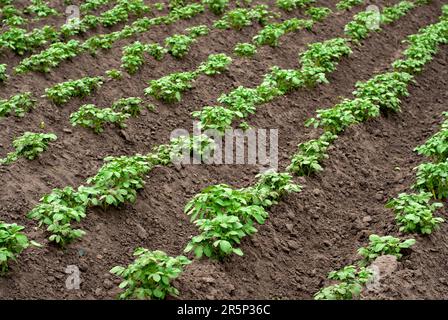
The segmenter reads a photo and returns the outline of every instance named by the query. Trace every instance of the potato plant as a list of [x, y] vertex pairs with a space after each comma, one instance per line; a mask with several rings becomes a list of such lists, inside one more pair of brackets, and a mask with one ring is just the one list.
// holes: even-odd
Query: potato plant
[[176, 73], [173, 73], [156, 80], [150, 80], [149, 85], [145, 90], [145, 95], [150, 95], [157, 99], [170, 103], [177, 102], [181, 102], [181, 93], [187, 90], [192, 88], [192, 83], [197, 77], [197, 72], [180, 72]]
[[6, 100], [0, 100], [0, 118], [8, 116], [13, 113], [17, 117], [22, 117], [34, 107], [36, 100], [32, 96], [31, 92], [24, 92], [11, 97]]
[[90, 204], [94, 206], [101, 206], [105, 208], [111, 205], [117, 207], [126, 202], [135, 202], [137, 194], [137, 190], [143, 188], [144, 184], [143, 176], [153, 168], [147, 157], [140, 155], [131, 156], [109, 157], [104, 159], [106, 163], [103, 165], [95, 176], [88, 179], [87, 182], [95, 191], [95, 197], [90, 198]]
[[400, 112], [400, 97], [405, 97], [409, 95], [407, 88], [408, 84], [413, 81], [413, 76], [404, 72], [391, 72], [378, 75], [365, 82], [356, 82], [356, 89], [353, 93], [355, 97], [363, 99], [369, 99], [371, 102], [380, 107], [382, 111], [390, 110], [394, 112]]
[[168, 256], [164, 251], [152, 251], [142, 248], [138, 248], [134, 251], [135, 261], [126, 268], [121, 266], [117, 266], [111, 269], [110, 272], [122, 278], [124, 280], [120, 283], [119, 287], [126, 290], [118, 296], [121, 299], [143, 299], [147, 298], [154, 299], [163, 299], [168, 295], [177, 296], [179, 293], [177, 289], [171, 285], [171, 281], [179, 276], [182, 272], [183, 267], [191, 263], [185, 256], [172, 257]]
[[187, 35], [176, 34], [174, 35], [166, 38], [165, 41], [165, 47], [166, 45], [168, 51], [173, 57], [177, 58], [181, 58], [186, 55], [190, 48], [191, 44], [195, 42], [195, 38], [192, 37]]
[[86, 0], [79, 6], [80, 12], [84, 13], [94, 11], [107, 4], [112, 0]]
[[33, 241], [29, 241], [28, 237], [22, 232], [24, 228], [23, 226], [20, 226], [14, 223], [10, 224], [0, 221], [0, 276], [4, 275], [8, 270], [9, 263], [12, 261], [17, 261], [17, 257], [26, 249], [30, 246], [40, 246], [39, 244]]
[[225, 54], [213, 54], [209, 55], [206, 61], [200, 64], [198, 71], [199, 72], [204, 74], [210, 76], [222, 73], [222, 72], [226, 71], [232, 60], [230, 57]]
[[286, 11], [290, 11], [294, 10], [298, 8], [303, 8], [310, 4], [311, 4], [315, 2], [315, 0], [277, 0], [276, 3], [277, 7]]
[[0, 64], [0, 82], [4, 82], [8, 79], [9, 75], [8, 77], [6, 70], [7, 65], [5, 64]]
[[112, 123], [117, 125], [121, 128], [125, 127], [125, 122], [131, 115], [115, 111], [111, 108], [98, 108], [92, 104], [88, 104], [80, 107], [79, 110], [75, 112], [70, 115], [70, 123], [74, 126], [78, 125], [83, 127], [92, 129], [96, 133], [101, 133], [104, 129], [104, 124], [108, 123]]
[[340, 0], [336, 5], [336, 6], [338, 10], [348, 10], [358, 5], [363, 4], [364, 0]]
[[366, 247], [362, 247], [358, 250], [358, 254], [364, 258], [360, 263], [361, 265], [365, 265], [372, 261], [381, 255], [393, 255], [400, 259], [403, 255], [402, 250], [409, 248], [415, 244], [415, 239], [409, 239], [402, 241], [398, 238], [391, 236], [380, 236], [373, 234], [369, 236], [369, 245]]
[[242, 257], [243, 253], [240, 248], [234, 247], [246, 236], [254, 234], [257, 230], [251, 223], [243, 224], [238, 216], [221, 214], [209, 219], [200, 219], [193, 222], [201, 232], [201, 234], [193, 237], [187, 245], [184, 251], [186, 253], [193, 251], [197, 259], [200, 258], [204, 255], [209, 258], [218, 259], [223, 260], [227, 255], [236, 254]]
[[317, 139], [312, 139], [306, 142], [298, 144], [298, 150], [291, 160], [291, 164], [287, 168], [288, 171], [296, 174], [300, 176], [308, 176], [312, 174], [323, 170], [321, 163], [324, 159], [328, 158], [327, 150], [330, 144], [338, 137], [330, 132], [326, 132]]
[[203, 3], [207, 5], [207, 6], [214, 14], [219, 15], [223, 13], [227, 8], [229, 4], [229, 0], [203, 0]]
[[273, 205], [282, 196], [287, 193], [301, 191], [301, 186], [293, 183], [290, 175], [286, 173], [279, 173], [268, 171], [257, 176], [258, 181], [254, 186], [241, 189], [233, 189], [226, 184], [215, 185], [205, 188], [201, 193], [196, 195], [185, 207], [185, 211], [202, 233], [197, 236], [193, 237], [187, 246], [185, 252], [194, 251], [197, 258], [204, 256], [211, 258], [222, 259], [231, 254], [243, 255], [241, 249], [235, 247], [243, 237], [254, 233], [258, 230], [252, 225], [256, 222], [262, 225], [268, 216], [266, 209]]
[[241, 8], [234, 9], [224, 14], [222, 18], [214, 23], [214, 28], [224, 29], [228, 29], [232, 28], [235, 29], [240, 30], [244, 27], [250, 26], [255, 22], [265, 25], [268, 20], [276, 16], [277, 15], [268, 10], [268, 5], [258, 5], [251, 9]]
[[409, 36], [406, 41], [409, 44], [407, 49], [403, 53], [406, 59], [398, 59], [392, 64], [397, 71], [404, 71], [410, 73], [422, 72], [423, 66], [433, 59], [433, 56], [437, 53], [439, 45], [446, 44], [448, 43], [448, 19], [445, 19], [436, 24], [430, 25], [422, 29], [416, 34]]
[[426, 191], [432, 193], [435, 199], [447, 199], [448, 195], [448, 159], [443, 162], [435, 163], [425, 163], [421, 164], [414, 169], [417, 170], [416, 178], [416, 182], [413, 186], [414, 189], [421, 191]]
[[376, 31], [380, 28], [379, 24], [380, 16], [376, 12], [372, 11], [362, 11], [355, 15], [354, 19], [346, 25], [344, 30], [346, 35], [354, 42], [357, 43], [366, 38], [372, 31]]
[[18, 55], [22, 55], [46, 44], [58, 40], [58, 33], [53, 27], [49, 26], [45, 26], [40, 29], [36, 28], [29, 32], [23, 28], [12, 27], [7, 30], [0, 35], [0, 43], [3, 50], [7, 48], [13, 51]]
[[408, 1], [402, 1], [397, 4], [396, 5], [384, 8], [381, 15], [381, 23], [388, 24], [393, 22], [399, 19], [407, 14], [411, 9], [415, 8], [416, 5], [412, 2]]
[[316, 118], [312, 118], [306, 121], [305, 125], [308, 126], [321, 127], [326, 131], [332, 132], [334, 134], [338, 134], [345, 130], [348, 126], [362, 122], [363, 122], [371, 118], [379, 116], [380, 112], [379, 107], [374, 104], [368, 99], [357, 98], [352, 100], [346, 99], [329, 109], [318, 109]]
[[49, 7], [47, 2], [46, 2], [42, 0], [31, 0], [31, 5], [30, 5], [24, 9], [24, 13], [28, 14], [32, 14], [40, 18], [47, 17], [53, 15], [58, 15], [58, 12], [54, 9]]
[[396, 215], [395, 220], [400, 227], [400, 231], [405, 232], [413, 232], [425, 234], [429, 234], [437, 228], [440, 223], [444, 222], [444, 219], [440, 217], [434, 217], [434, 212], [443, 207], [443, 204], [436, 202], [431, 204], [430, 202], [433, 196], [430, 192], [421, 192], [417, 194], [409, 194], [403, 193], [398, 195], [398, 197], [390, 200], [385, 207], [393, 209]]
[[65, 82], [57, 84], [49, 88], [45, 89], [45, 96], [56, 104], [60, 105], [67, 102], [71, 99], [75, 97], [80, 97], [82, 98], [90, 94], [98, 88], [103, 84], [103, 77], [86, 77], [76, 80], [69, 80]]
[[325, 20], [329, 14], [330, 15], [332, 12], [333, 11], [329, 8], [325, 7], [309, 7], [311, 8], [307, 9], [305, 13], [311, 17], [313, 21], [317, 22], [321, 22]]
[[256, 54], [256, 46], [252, 44], [248, 43], [237, 43], [234, 49], [234, 53], [239, 56], [242, 57], [250, 57]]
[[339, 283], [325, 287], [320, 290], [314, 296], [314, 300], [350, 300], [358, 296], [361, 292], [363, 286], [373, 277], [373, 271], [364, 267], [358, 268], [352, 265], [349, 265], [337, 271], [329, 272], [328, 279], [340, 282]]
[[[45, 225], [48, 232], [51, 233], [49, 240], [63, 247], [74, 240], [82, 237], [85, 233], [83, 230], [71, 228], [71, 222], [75, 221], [78, 222], [86, 216], [86, 208], [88, 201], [88, 195], [84, 192], [76, 192], [72, 187], [67, 187], [63, 189], [53, 189], [51, 193], [46, 195], [40, 199], [40, 203], [31, 210], [27, 215], [27, 217], [38, 221], [39, 227]], [[79, 189], [84, 190], [81, 186]]]
[[23, 135], [13, 140], [13, 146], [15, 151], [8, 154], [6, 158], [0, 160], [0, 164], [9, 164], [15, 161], [19, 158], [24, 158], [30, 160], [37, 158], [41, 153], [45, 151], [48, 147], [49, 142], [57, 140], [57, 135], [50, 133], [41, 133], [25, 132]]
[[306, 20], [293, 18], [280, 23], [274, 23], [266, 25], [257, 35], [253, 37], [253, 41], [257, 46], [268, 45], [272, 47], [275, 47], [279, 45], [279, 40], [284, 34], [296, 31], [303, 28], [310, 29], [313, 25], [313, 20]]
[[31, 55], [30, 57], [23, 59], [15, 69], [15, 73], [21, 74], [26, 73], [31, 71], [35, 71], [47, 73], [56, 67], [62, 62], [66, 60], [70, 59], [78, 55], [82, 50], [81, 50], [79, 41], [75, 40], [71, 40], [66, 43], [60, 42], [51, 44], [47, 49], [35, 55]]
[[434, 159], [435, 162], [442, 162], [448, 159], [448, 111], [443, 113], [446, 119], [443, 123], [440, 130], [426, 141], [424, 144], [419, 146], [414, 149], [418, 154]]
[[139, 115], [141, 111], [142, 105], [142, 99], [137, 97], [130, 97], [126, 98], [122, 98], [117, 100], [112, 104], [111, 109], [115, 111], [135, 117]]
[[122, 79], [123, 76], [121, 71], [116, 69], [111, 69], [109, 70], [108, 70], [104, 73], [111, 79]]

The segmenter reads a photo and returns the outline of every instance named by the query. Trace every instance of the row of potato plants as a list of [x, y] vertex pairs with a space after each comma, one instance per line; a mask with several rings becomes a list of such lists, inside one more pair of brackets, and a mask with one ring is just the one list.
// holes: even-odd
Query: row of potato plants
[[[442, 203], [431, 201], [434, 199], [446, 199], [447, 194], [443, 195], [443, 190], [448, 187], [448, 181], [446, 177], [447, 170], [440, 171], [434, 176], [426, 177], [419, 182], [419, 169], [428, 164], [424, 163], [417, 167], [417, 183], [412, 187], [420, 193], [402, 193], [387, 203], [385, 207], [393, 209], [396, 221], [400, 232], [410, 232], [424, 234], [431, 234], [445, 219], [433, 215], [436, 210], [443, 207]], [[369, 82], [373, 85], [364, 98], [365, 103], [376, 106], [375, 115], [357, 119], [356, 115], [363, 114], [366, 109], [359, 105], [351, 108], [342, 108], [340, 104], [335, 107], [331, 116], [334, 121], [329, 132], [342, 131], [347, 125], [345, 120], [353, 124], [365, 121], [369, 118], [378, 116], [380, 111], [385, 112], [391, 111], [396, 112], [400, 111], [399, 98], [408, 95], [406, 88], [412, 78], [409, 73], [400, 72], [407, 75], [405, 82], [395, 82], [393, 78], [378, 76], [369, 81], [380, 78], [383, 82]], [[448, 6], [443, 6], [443, 14], [440, 22], [421, 29], [417, 34], [408, 37], [409, 46], [403, 53], [405, 59], [400, 59], [393, 63], [393, 67], [400, 70], [404, 65], [409, 72], [416, 73], [420, 72], [425, 64], [432, 60], [440, 45], [448, 44]], [[331, 272], [328, 277], [331, 280], [338, 280], [339, 283], [323, 288], [315, 295], [315, 299], [330, 299], [335, 300], [350, 299], [359, 296], [363, 286], [367, 284], [373, 276], [373, 271], [368, 269], [357, 270], [355, 266], [347, 266], [340, 270]], [[380, 237], [376, 235], [371, 235], [369, 248], [359, 248], [358, 253], [365, 258], [359, 263], [364, 266], [379, 256], [385, 254], [394, 255], [398, 258], [402, 258], [401, 249], [407, 249], [415, 243], [415, 239], [409, 239], [402, 242], [397, 238], [390, 236]], [[414, 149], [420, 154], [432, 158], [437, 164], [447, 162], [448, 152], [448, 120], [445, 120], [440, 131], [433, 136], [424, 144]], [[433, 183], [433, 178], [445, 182], [438, 185]], [[399, 71], [384, 75], [398, 75]], [[448, 112], [443, 114], [448, 117]], [[418, 61], [420, 57], [423, 61]]]

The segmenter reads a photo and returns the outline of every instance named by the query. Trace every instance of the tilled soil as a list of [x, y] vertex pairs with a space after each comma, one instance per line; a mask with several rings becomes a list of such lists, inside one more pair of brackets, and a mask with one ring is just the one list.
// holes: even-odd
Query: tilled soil
[[[270, 67], [298, 68], [297, 53], [304, 50], [307, 44], [343, 35], [344, 26], [360, 8], [349, 12], [337, 13], [331, 18], [315, 26], [312, 32], [302, 31], [286, 35], [278, 48], [262, 47], [254, 59], [235, 59], [227, 73], [213, 77], [200, 76], [191, 91], [183, 94], [182, 102], [170, 105], [156, 102], [156, 110], [128, 120], [126, 129], [108, 128], [100, 135], [78, 127], [72, 128], [68, 120], [70, 114], [86, 103], [108, 106], [119, 97], [142, 96], [148, 81], [176, 71], [192, 70], [211, 53], [231, 53], [235, 43], [249, 40], [261, 27], [256, 26], [237, 31], [213, 30], [209, 36], [199, 39], [185, 59], [177, 60], [167, 56], [161, 63], [149, 59], [137, 74], [117, 82], [108, 82], [96, 93], [84, 99], [75, 99], [59, 108], [40, 98], [37, 108], [23, 119], [9, 118], [1, 120], [0, 150], [2, 156], [9, 151], [12, 139], [25, 131], [40, 132], [39, 125], [43, 120], [46, 131], [56, 132], [58, 139], [37, 161], [21, 160], [5, 168], [1, 168], [0, 219], [25, 225], [27, 236], [45, 245], [43, 249], [30, 249], [21, 255], [18, 264], [13, 264], [7, 276], [0, 279], [0, 298], [9, 299], [29, 298], [60, 299], [112, 299], [116, 297], [119, 280], [108, 272], [114, 265], [126, 265], [131, 262], [133, 249], [140, 246], [153, 250], [162, 250], [171, 255], [179, 255], [197, 229], [183, 212], [183, 207], [191, 197], [210, 184], [223, 183], [242, 188], [253, 183], [260, 167], [245, 165], [189, 165], [181, 167], [156, 167], [148, 176], [135, 204], [116, 209], [89, 209], [87, 217], [79, 225], [88, 235], [62, 250], [48, 243], [46, 233], [25, 216], [42, 195], [57, 187], [78, 186], [97, 172], [105, 156], [148, 152], [154, 146], [168, 141], [171, 131], [177, 128], [192, 129], [190, 112], [215, 103], [219, 95], [241, 85], [252, 87], [257, 85]], [[411, 150], [438, 130], [442, 111], [446, 111], [448, 49], [445, 45], [410, 87], [410, 96], [402, 100], [402, 113], [386, 115], [348, 129], [332, 145], [323, 173], [298, 181], [305, 187], [301, 193], [289, 195], [270, 210], [270, 217], [254, 236], [245, 239], [242, 244], [243, 257], [234, 256], [223, 262], [206, 260], [194, 261], [176, 281], [182, 299], [308, 299], [325, 284], [328, 272], [356, 261], [356, 249], [366, 244], [371, 233], [399, 235], [392, 211], [384, 208], [386, 200], [408, 189], [413, 184], [415, 173], [412, 169], [423, 160]], [[356, 82], [388, 70], [406, 46], [400, 42], [423, 26], [437, 21], [443, 1], [436, 0], [430, 5], [420, 7], [362, 42], [350, 57], [343, 59], [334, 73], [329, 76], [330, 84], [292, 93], [260, 107], [248, 122], [253, 128], [278, 128], [280, 169], [284, 169], [299, 143], [312, 137], [317, 132], [304, 126], [304, 121], [315, 114], [316, 109], [332, 107], [342, 97], [350, 97]], [[364, 293], [362, 297], [375, 299], [430, 298], [448, 298], [448, 288], [445, 239], [447, 228], [445, 223], [437, 232], [425, 237], [416, 236], [417, 244], [399, 263], [398, 271], [382, 280], [379, 290]], [[4, 98], [26, 89], [42, 95], [43, 89], [55, 83], [88, 75], [98, 75], [111, 68], [119, 68], [122, 46], [135, 39], [115, 43], [113, 50], [102, 52], [94, 57], [83, 55], [63, 64], [48, 75], [32, 74], [12, 78], [5, 87], [0, 87], [0, 96]], [[216, 17], [208, 12], [195, 18], [152, 30], [137, 39], [146, 42], [161, 41], [167, 36], [198, 24], [210, 24]], [[73, 264], [81, 268], [81, 290], [67, 290], [65, 268]], [[0, 63], [16, 64], [19, 60], [11, 55], [0, 59]], [[283, 17], [303, 16], [300, 9]], [[398, 1], [371, 1], [379, 5], [390, 4]], [[334, 8], [331, 0], [317, 3]]]

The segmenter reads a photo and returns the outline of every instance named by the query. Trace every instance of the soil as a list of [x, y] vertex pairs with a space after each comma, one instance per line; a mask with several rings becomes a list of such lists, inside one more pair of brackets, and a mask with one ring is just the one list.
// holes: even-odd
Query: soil
[[[177, 60], [167, 56], [161, 63], [149, 58], [137, 73], [122, 80], [106, 82], [98, 92], [84, 99], [75, 99], [58, 108], [43, 98], [39, 99], [36, 109], [22, 119], [10, 117], [0, 120], [0, 157], [9, 152], [12, 139], [26, 131], [52, 131], [59, 139], [35, 161], [21, 160], [7, 167], [0, 167], [0, 219], [25, 226], [29, 237], [45, 245], [42, 249], [29, 249], [21, 255], [18, 264], [13, 264], [7, 276], [0, 278], [0, 299], [115, 299], [120, 280], [108, 272], [113, 266], [129, 264], [133, 260], [132, 253], [137, 246], [164, 251], [173, 256], [180, 254], [197, 229], [183, 212], [184, 204], [207, 185], [226, 183], [236, 187], [244, 187], [253, 183], [260, 167], [248, 165], [187, 165], [180, 167], [157, 167], [147, 175], [145, 188], [140, 191], [136, 202], [117, 209], [89, 209], [87, 217], [78, 226], [88, 234], [62, 250], [48, 243], [48, 234], [25, 216], [42, 196], [55, 188], [80, 185], [97, 172], [106, 156], [145, 153], [155, 146], [169, 141], [170, 133], [177, 128], [192, 129], [191, 112], [216, 103], [218, 96], [239, 86], [256, 86], [270, 67], [298, 68], [297, 54], [305, 49], [307, 44], [343, 35], [343, 27], [360, 8], [346, 12], [338, 12], [330, 19], [316, 25], [312, 32], [302, 31], [285, 35], [278, 48], [262, 47], [253, 59], [234, 59], [229, 71], [214, 77], [201, 76], [190, 91], [184, 93], [180, 104], [163, 104], [142, 95], [148, 81], [178, 71], [194, 70], [210, 53], [231, 53], [235, 43], [248, 41], [261, 29], [258, 25], [238, 31], [214, 30], [194, 44], [185, 59]], [[413, 148], [438, 131], [442, 112], [447, 111], [448, 47], [444, 46], [409, 88], [410, 96], [402, 100], [402, 113], [386, 115], [347, 129], [331, 147], [324, 171], [315, 176], [297, 180], [305, 187], [301, 193], [288, 195], [270, 210], [270, 217], [254, 236], [244, 239], [241, 247], [244, 257], [233, 256], [224, 262], [201, 260], [189, 265], [175, 283], [181, 293], [179, 299], [308, 299], [325, 284], [328, 272], [358, 260], [357, 248], [366, 245], [368, 236], [373, 233], [400, 236], [391, 211], [384, 208], [386, 200], [408, 190], [415, 180], [414, 167], [424, 160], [413, 152]], [[422, 6], [362, 42], [350, 57], [344, 58], [329, 78], [330, 84], [291, 93], [259, 108], [248, 122], [255, 128], [279, 129], [279, 168], [285, 169], [298, 143], [314, 137], [315, 131], [304, 126], [304, 122], [318, 109], [331, 107], [342, 97], [350, 97], [356, 81], [369, 79], [372, 75], [390, 70], [390, 65], [405, 47], [402, 40], [422, 27], [437, 21], [443, 1], [435, 0], [429, 5]], [[445, 262], [448, 249], [446, 245], [448, 226], [442, 223], [441, 229], [429, 236], [415, 236], [417, 243], [398, 263], [397, 270], [382, 280], [377, 290], [364, 292], [362, 297], [369, 299], [448, 299], [448, 267]], [[207, 12], [192, 19], [157, 28], [137, 37], [117, 42], [111, 50], [102, 52], [94, 57], [86, 54], [64, 63], [48, 75], [32, 74], [11, 77], [8, 83], [0, 88], [1, 99], [28, 90], [39, 96], [45, 88], [62, 81], [100, 74], [121, 64], [121, 47], [135, 40], [162, 42], [165, 37], [198, 24], [210, 25], [216, 17]], [[108, 127], [101, 135], [69, 124], [68, 117], [83, 104], [90, 103], [106, 107], [119, 97], [138, 96], [157, 106], [154, 112], [145, 111], [140, 117], [129, 119], [126, 129]], [[70, 265], [79, 266], [82, 281], [80, 290], [66, 290], [66, 268]], [[0, 62], [13, 66], [21, 59], [12, 54], [0, 55]], [[281, 17], [304, 17], [298, 9]], [[333, 1], [320, 0], [317, 4], [334, 8]], [[399, 1], [371, 1], [381, 6]], [[83, 38], [93, 35], [99, 30], [88, 32]], [[39, 128], [41, 122], [45, 122], [45, 130]], [[118, 30], [120, 25], [107, 30]]]

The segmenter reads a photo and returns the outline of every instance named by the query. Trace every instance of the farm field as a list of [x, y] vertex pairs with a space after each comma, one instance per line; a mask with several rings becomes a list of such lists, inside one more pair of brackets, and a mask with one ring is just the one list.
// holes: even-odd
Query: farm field
[[[157, 0], [0, 1], [0, 299], [407, 299], [448, 299], [448, 235], [446, 202], [448, 187], [448, 2], [440, 0], [387, 1], [273, 0], [234, 1], [230, 0]], [[233, 143], [217, 144], [228, 128], [243, 133], [278, 133], [278, 140], [269, 140], [270, 161], [263, 164], [243, 156], [241, 163], [177, 163], [181, 153], [198, 157], [221, 152], [234, 156]], [[173, 139], [173, 132], [182, 129], [190, 135]]]

